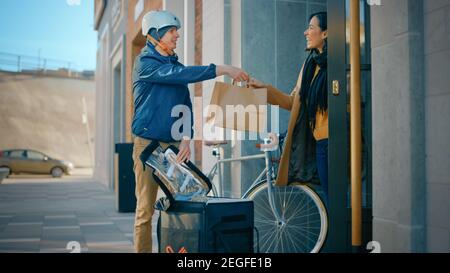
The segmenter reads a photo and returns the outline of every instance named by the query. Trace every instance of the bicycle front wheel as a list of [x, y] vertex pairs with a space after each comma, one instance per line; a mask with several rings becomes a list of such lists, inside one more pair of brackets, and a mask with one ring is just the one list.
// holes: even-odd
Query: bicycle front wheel
[[296, 183], [283, 187], [273, 186], [273, 196], [274, 204], [279, 213], [281, 219], [277, 219], [269, 203], [268, 183], [260, 183], [250, 190], [245, 197], [254, 201], [254, 222], [258, 235], [255, 239], [255, 250], [259, 248], [259, 252], [266, 253], [298, 253], [319, 252], [325, 241], [328, 227], [328, 219], [325, 206], [318, 195], [308, 186]]

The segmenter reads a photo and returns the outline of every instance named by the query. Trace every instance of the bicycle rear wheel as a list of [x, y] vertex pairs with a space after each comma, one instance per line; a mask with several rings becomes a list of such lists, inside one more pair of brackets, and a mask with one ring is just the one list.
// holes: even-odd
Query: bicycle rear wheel
[[296, 253], [319, 252], [325, 241], [328, 227], [328, 218], [325, 206], [318, 195], [308, 186], [295, 183], [285, 187], [274, 186], [273, 193], [275, 206], [279, 213], [281, 220], [276, 218], [269, 204], [268, 189], [268, 184], [265, 182], [257, 185], [252, 189], [243, 197], [253, 200], [254, 204], [254, 214], [255, 226], [259, 234], [259, 241], [255, 238], [255, 252], [259, 246], [259, 251], [263, 253]]

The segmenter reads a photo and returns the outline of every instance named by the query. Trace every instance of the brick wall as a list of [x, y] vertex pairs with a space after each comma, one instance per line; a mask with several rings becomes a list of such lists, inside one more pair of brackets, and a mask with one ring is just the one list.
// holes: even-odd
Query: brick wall
[[[195, 65], [202, 65], [202, 13], [203, 7], [202, 0], [195, 0]], [[202, 155], [202, 140], [196, 140], [194, 144], [195, 154], [195, 162], [197, 166], [201, 169]], [[194, 109], [196, 112], [196, 119], [194, 123], [195, 125], [194, 131], [201, 132], [202, 128], [202, 113], [203, 109], [201, 106]], [[202, 97], [202, 83], [195, 83], [195, 97]]]
[[126, 115], [125, 119], [126, 133], [126, 141], [131, 143], [132, 139], [131, 126], [134, 110], [134, 105], [132, 91], [132, 80], [131, 78], [133, 66], [135, 58], [139, 53], [141, 49], [145, 46], [145, 38], [141, 32], [141, 24], [143, 15], [151, 10], [162, 9], [162, 0], [151, 0], [153, 1], [144, 0], [144, 9], [137, 20], [137, 21], [134, 20], [135, 16], [135, 6], [139, 0], [129, 0], [127, 25], [126, 38], [126, 48], [127, 52], [126, 61], [126, 94], [125, 98], [126, 102]]

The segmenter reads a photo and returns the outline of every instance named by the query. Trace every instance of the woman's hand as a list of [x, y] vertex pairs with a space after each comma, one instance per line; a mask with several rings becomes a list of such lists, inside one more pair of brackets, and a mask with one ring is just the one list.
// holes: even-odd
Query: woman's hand
[[190, 150], [190, 139], [183, 139], [180, 144], [179, 147], [179, 151], [177, 157], [177, 162], [180, 163], [188, 161], [190, 158], [191, 153]]
[[254, 78], [250, 78], [250, 81], [248, 83], [249, 86], [253, 88], [266, 88], [267, 86], [267, 84], [258, 80]]
[[227, 75], [231, 77], [234, 80], [238, 82], [247, 81], [250, 79], [248, 73], [241, 69], [236, 67], [225, 65], [220, 65], [216, 66], [216, 75], [218, 76]]

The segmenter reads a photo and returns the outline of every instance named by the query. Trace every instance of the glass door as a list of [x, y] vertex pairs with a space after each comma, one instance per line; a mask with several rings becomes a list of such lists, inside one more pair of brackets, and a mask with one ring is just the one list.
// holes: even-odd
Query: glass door
[[[349, 104], [350, 76], [349, 45], [350, 39], [349, 8], [350, 0], [342, 1], [328, 0], [327, 4], [328, 20], [328, 56], [329, 142], [329, 230], [324, 252], [351, 252], [351, 221], [350, 198], [350, 121]], [[360, 0], [361, 46], [361, 91], [363, 155], [362, 161], [363, 217], [363, 248], [371, 240], [372, 228], [372, 208], [371, 153], [371, 62], [370, 35], [370, 8], [364, 0]]]

